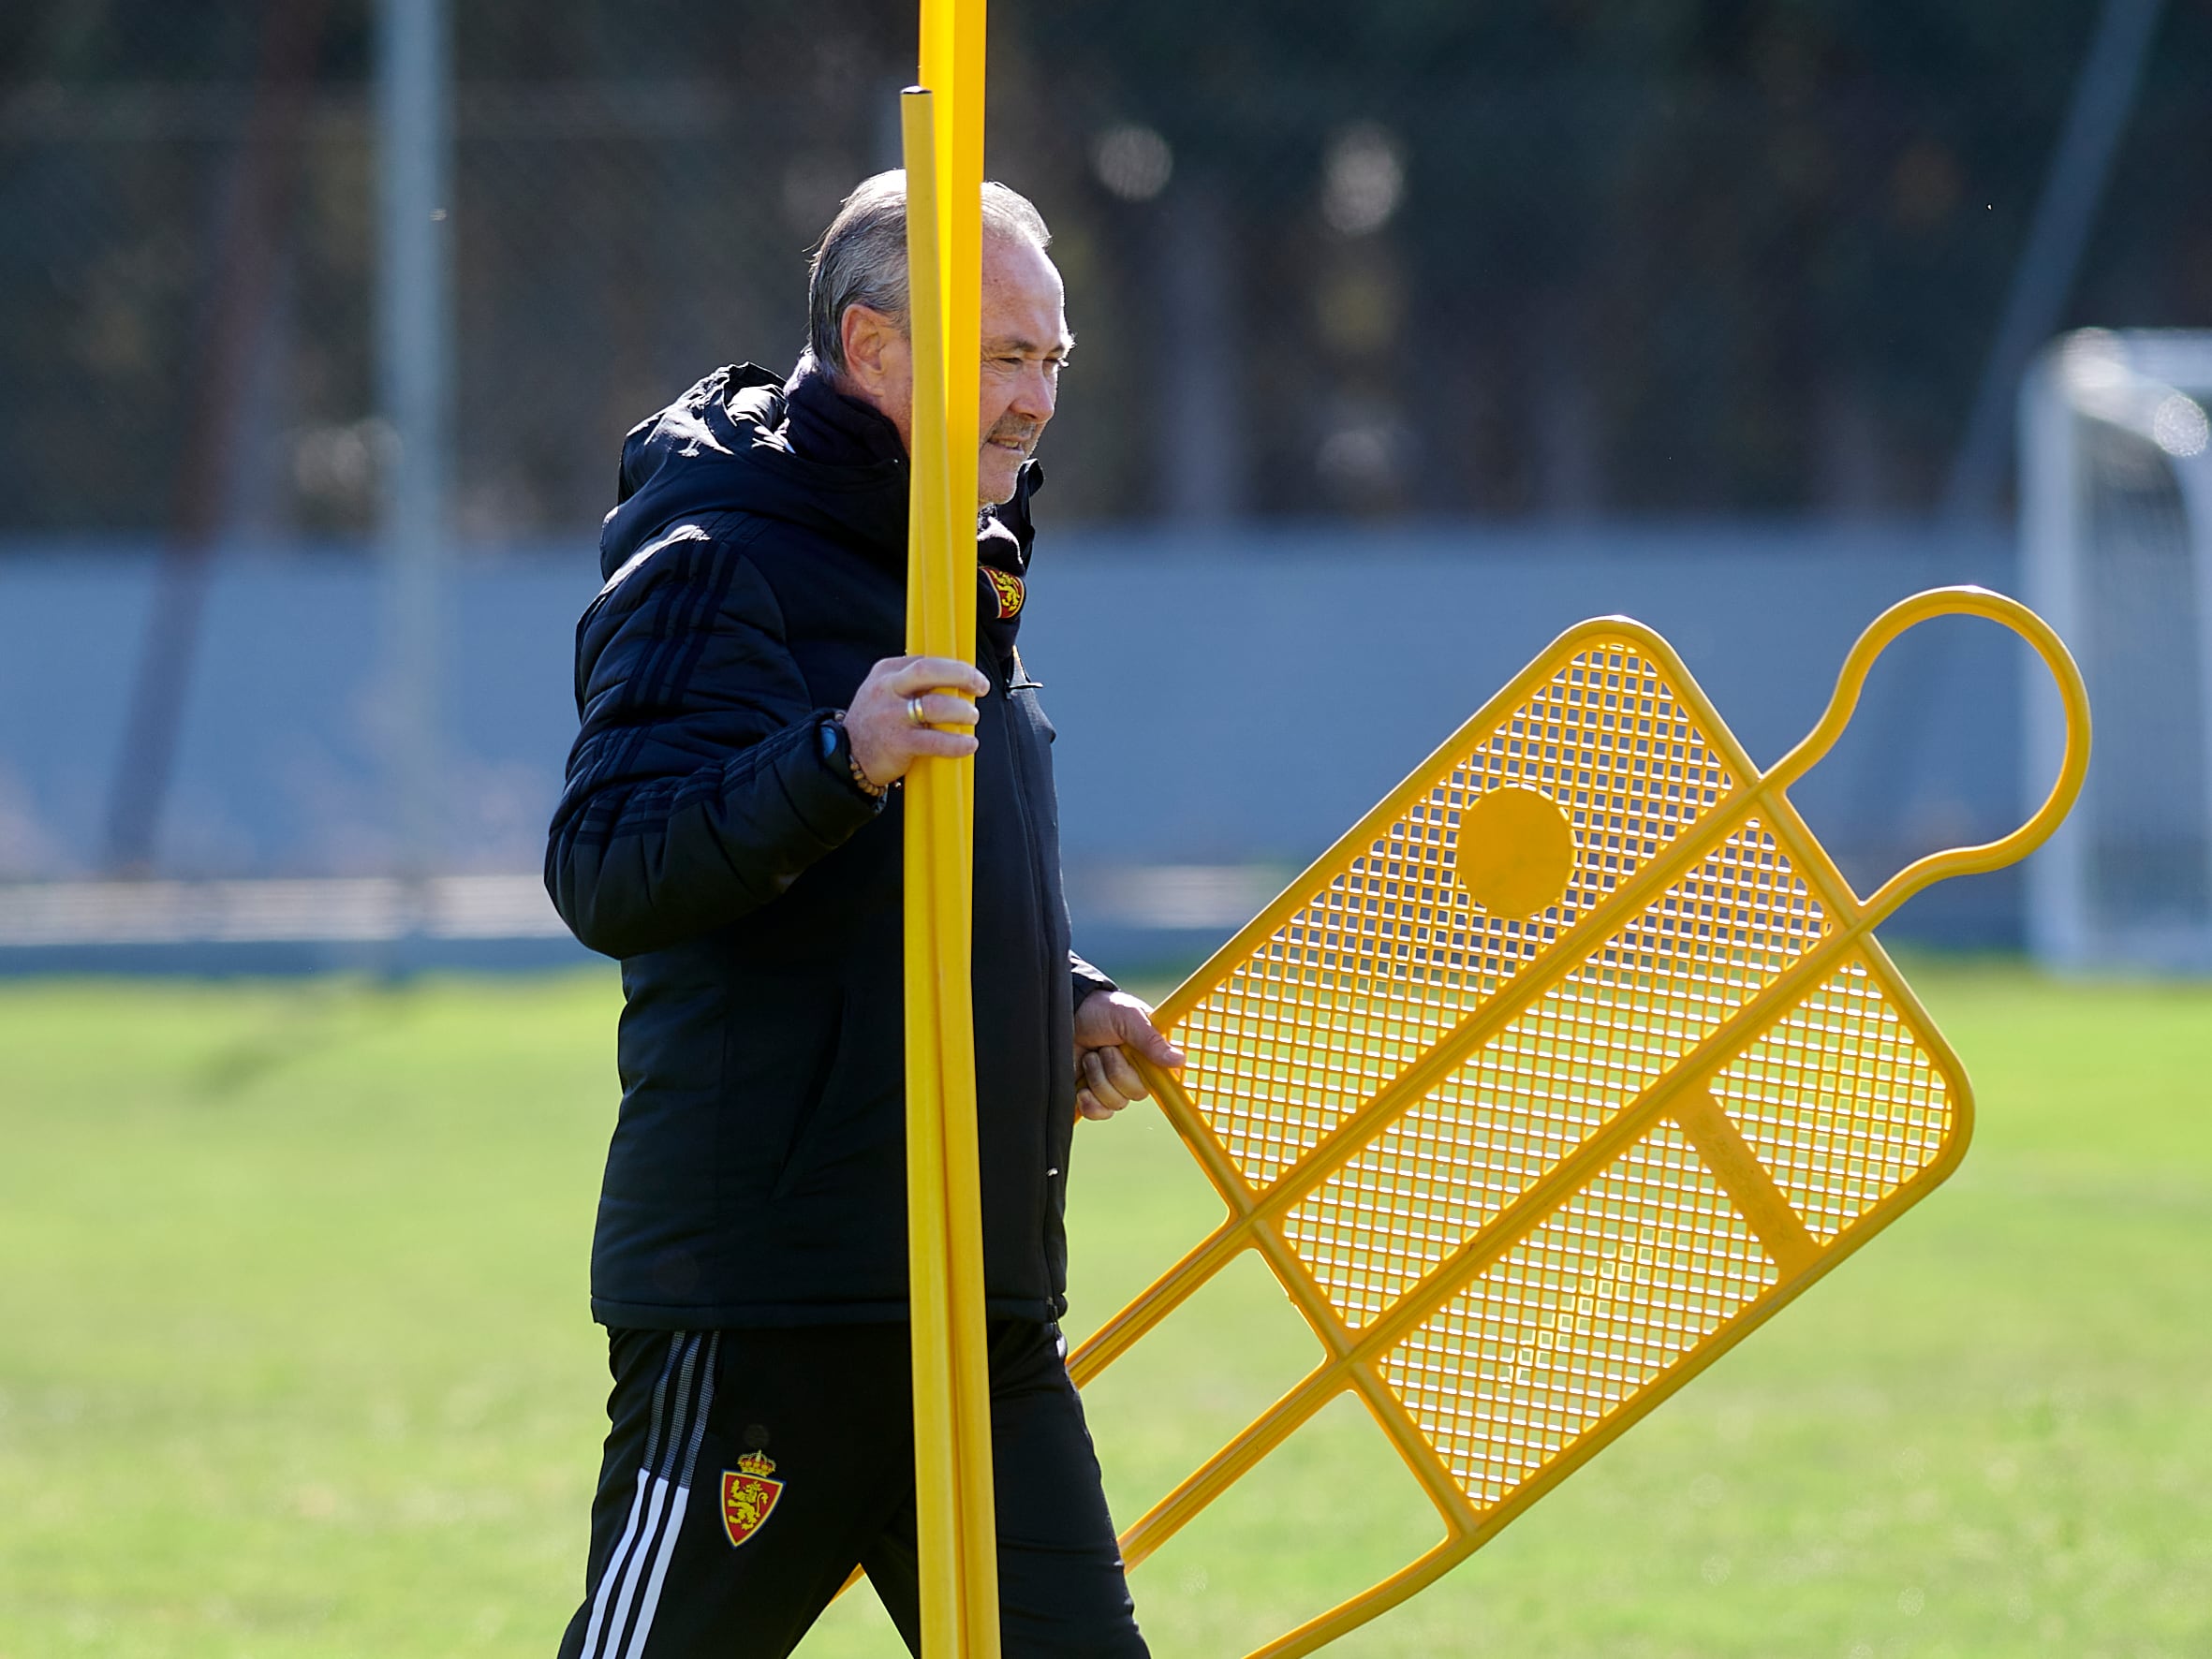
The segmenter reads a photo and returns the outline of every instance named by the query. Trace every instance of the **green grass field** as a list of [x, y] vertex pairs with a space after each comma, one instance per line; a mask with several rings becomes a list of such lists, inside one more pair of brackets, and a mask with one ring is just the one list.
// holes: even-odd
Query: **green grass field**
[[[238, 985], [19, 984], [0, 988], [0, 1657], [549, 1655], [576, 1597], [606, 1374], [582, 1297], [590, 1222], [613, 1097], [611, 973], [541, 980]], [[1979, 1083], [1979, 1140], [1959, 1177], [1432, 1592], [1335, 1650], [1364, 1655], [2185, 1656], [2212, 1653], [2212, 992], [2050, 985], [2011, 969], [1921, 964], [1915, 979]], [[1158, 1655], [1228, 1659], [1409, 1558], [1435, 1535], [1421, 1501], [1358, 1409], [1339, 1405], [1135, 1576], [1140, 1612]], [[1311, 1362], [1312, 1341], [1257, 1271], [1215, 1285], [1096, 1387], [1091, 1413], [1119, 1517], [1130, 1520]], [[1182, 1149], [1155, 1117], [1083, 1129], [1074, 1183], [1075, 1331], [1096, 1325], [1217, 1217]], [[864, 1590], [835, 1608], [803, 1652], [812, 1659], [901, 1652]]]

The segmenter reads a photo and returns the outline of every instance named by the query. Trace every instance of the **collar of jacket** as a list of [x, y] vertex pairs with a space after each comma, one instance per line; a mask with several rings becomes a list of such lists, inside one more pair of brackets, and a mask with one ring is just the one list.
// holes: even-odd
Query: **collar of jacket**
[[[605, 518], [600, 539], [602, 577], [612, 577], [647, 540], [687, 517], [735, 511], [778, 519], [833, 537], [905, 576], [910, 472], [894, 427], [881, 414], [837, 392], [804, 359], [789, 381], [751, 363], [720, 367], [625, 436], [616, 506]], [[1019, 577], [1027, 569], [1034, 533], [1029, 504], [1043, 481], [1042, 468], [1033, 459], [1023, 466], [1012, 500], [978, 515], [978, 562]], [[986, 636], [1002, 654], [1010, 649], [1019, 616], [1000, 620], [996, 589], [979, 572], [979, 609]]]
[[[839, 466], [872, 466], [907, 461], [904, 446], [892, 422], [872, 405], [839, 391], [808, 353], [784, 385], [784, 438], [794, 454], [817, 463]], [[1016, 493], [1009, 502], [979, 512], [977, 523], [979, 562], [1019, 577], [1026, 572], [1034, 533], [1028, 504], [1044, 479], [1041, 465], [1031, 460], [1018, 473]], [[902, 559], [905, 522], [901, 521]]]
[[863, 467], [906, 460], [905, 447], [892, 421], [871, 404], [843, 393], [808, 353], [783, 387], [783, 436], [794, 454], [819, 464], [843, 467]]

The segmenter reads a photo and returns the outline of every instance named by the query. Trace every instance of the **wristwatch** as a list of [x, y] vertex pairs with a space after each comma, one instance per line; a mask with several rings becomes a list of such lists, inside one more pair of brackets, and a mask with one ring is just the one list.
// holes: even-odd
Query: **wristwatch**
[[868, 778], [853, 755], [848, 733], [843, 723], [843, 711], [838, 711], [820, 724], [819, 734], [822, 758], [834, 770], [842, 769], [856, 787], [873, 800], [881, 801], [888, 793], [888, 786], [877, 785]]

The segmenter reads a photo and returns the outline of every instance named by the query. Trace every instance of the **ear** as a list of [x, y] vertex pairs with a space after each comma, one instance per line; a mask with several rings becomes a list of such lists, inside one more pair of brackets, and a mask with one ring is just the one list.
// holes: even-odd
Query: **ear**
[[894, 319], [868, 306], [856, 303], [847, 307], [840, 320], [840, 333], [847, 371], [865, 390], [877, 391], [892, 374], [887, 356], [901, 335]]

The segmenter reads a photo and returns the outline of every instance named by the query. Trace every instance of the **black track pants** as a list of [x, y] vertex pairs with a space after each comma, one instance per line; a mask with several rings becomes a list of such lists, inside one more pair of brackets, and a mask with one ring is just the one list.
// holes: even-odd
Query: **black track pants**
[[[611, 1426], [594, 1512], [584, 1602], [566, 1631], [560, 1659], [779, 1659], [789, 1652], [859, 1564], [911, 1651], [920, 1644], [908, 1332], [903, 1324], [686, 1332], [611, 1330]], [[1054, 1326], [1007, 1320], [991, 1325], [989, 1348], [1003, 1652], [1007, 1659], [1144, 1659], [1097, 1462]]]

